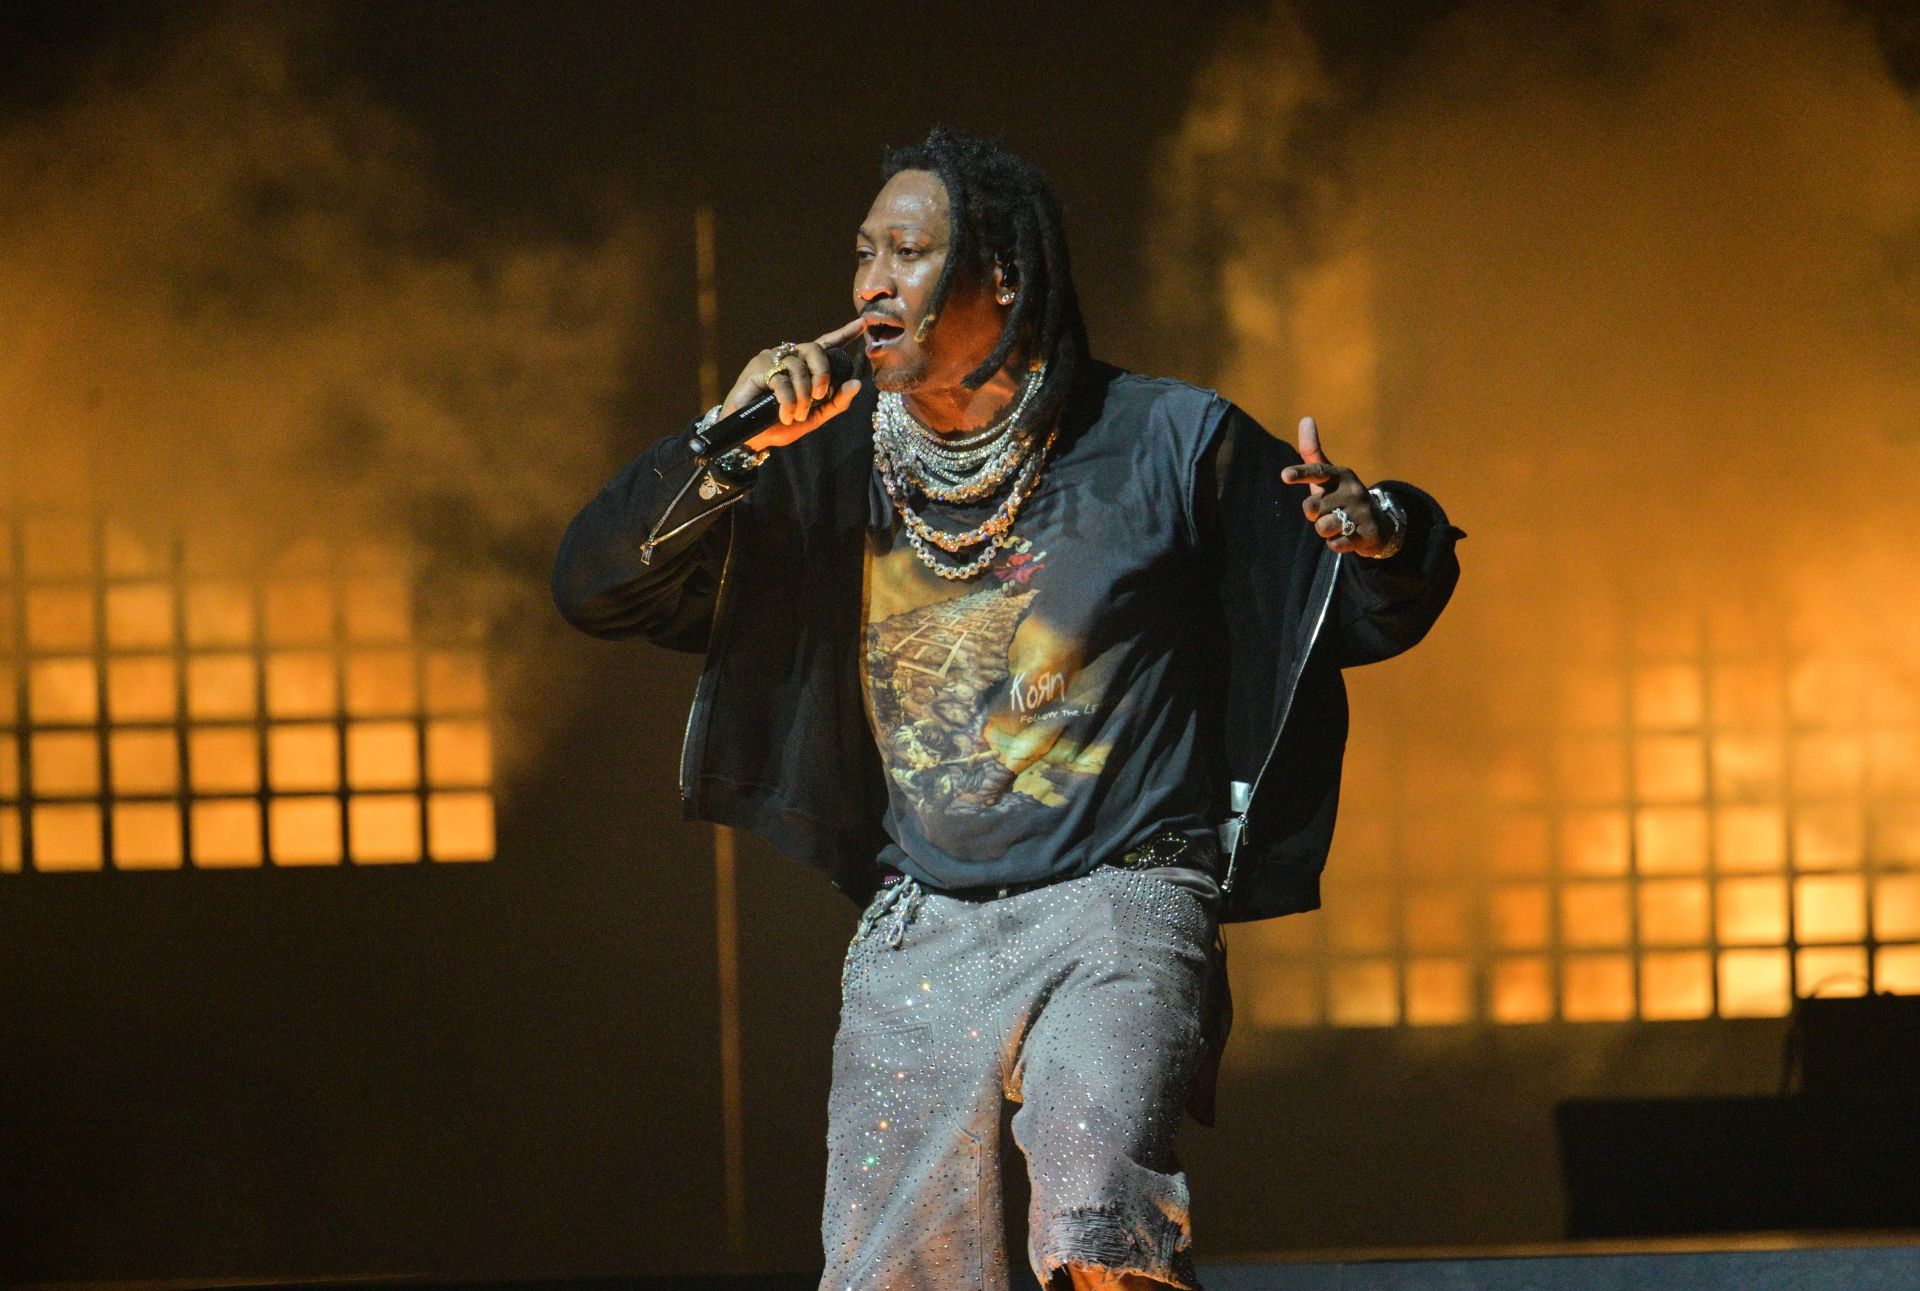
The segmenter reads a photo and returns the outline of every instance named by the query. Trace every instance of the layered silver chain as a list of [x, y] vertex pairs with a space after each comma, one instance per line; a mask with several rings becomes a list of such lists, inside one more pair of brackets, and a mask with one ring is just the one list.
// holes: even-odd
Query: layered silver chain
[[[962, 437], [943, 436], [915, 418], [898, 392], [881, 392], [876, 403], [873, 440], [876, 471], [907, 531], [909, 542], [919, 559], [938, 576], [955, 581], [973, 578], [988, 567], [999, 550], [1012, 541], [1011, 527], [1034, 486], [1056, 434], [1051, 428], [1036, 449], [1034, 430], [1021, 424], [1021, 418], [1045, 377], [1043, 364], [1029, 372], [1010, 411], [991, 426]], [[1004, 500], [985, 522], [963, 533], [951, 533], [928, 524], [911, 506], [912, 492], [945, 504], [983, 501], [1001, 489], [1011, 477], [1012, 483]], [[929, 544], [955, 556], [984, 542], [986, 548], [957, 566], [936, 557]]]

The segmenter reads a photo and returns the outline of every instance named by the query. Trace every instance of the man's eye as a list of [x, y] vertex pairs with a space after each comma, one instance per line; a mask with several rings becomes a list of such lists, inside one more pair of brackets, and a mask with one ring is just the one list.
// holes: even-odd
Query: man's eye
[[874, 253], [871, 248], [861, 247], [856, 249], [855, 257], [857, 261], [864, 261], [873, 258]]
[[922, 254], [922, 249], [911, 246], [902, 246], [897, 249], [896, 254], [904, 258], [911, 259], [916, 258]]

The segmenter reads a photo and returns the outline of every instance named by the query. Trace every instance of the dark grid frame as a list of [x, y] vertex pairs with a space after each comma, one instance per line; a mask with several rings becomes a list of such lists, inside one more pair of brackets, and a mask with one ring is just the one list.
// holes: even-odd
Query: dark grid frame
[[[125, 533], [103, 518], [41, 512], [0, 517], [0, 681], [8, 692], [0, 702], [0, 871], [205, 868], [491, 859], [493, 852], [491, 741], [483, 657], [474, 638], [422, 638], [403, 570], [355, 563], [334, 548], [306, 543], [307, 560], [291, 571], [190, 564], [189, 544], [176, 534], [135, 553]], [[210, 790], [196, 782], [194, 736], [219, 730], [247, 734], [252, 749], [251, 789]], [[252, 674], [251, 714], [197, 716], [191, 686], [195, 662], [244, 659]], [[273, 742], [294, 729], [332, 732], [331, 788], [286, 789]], [[114, 763], [117, 736], [172, 736], [173, 788], [125, 791]], [[172, 673], [171, 713], [124, 716], [111, 693], [115, 663], [163, 663]], [[93, 785], [46, 791], [35, 768], [36, 742], [63, 736], [91, 738], [94, 750]], [[332, 703], [305, 713], [286, 713], [270, 690], [274, 666], [296, 657], [327, 661]], [[189, 596], [217, 586], [239, 591], [248, 626], [243, 638], [213, 644], [191, 640]], [[168, 638], [130, 645], [112, 640], [111, 600], [129, 589], [165, 595], [170, 623]], [[84, 598], [91, 623], [87, 641], [42, 646], [29, 639], [29, 604], [36, 596]], [[196, 848], [197, 816], [233, 804], [251, 804], [254, 845], [215, 864]], [[91, 712], [36, 713], [35, 674], [49, 665], [92, 671]], [[351, 762], [354, 746], [380, 728], [391, 739], [405, 726], [412, 774], [370, 784]], [[46, 809], [91, 811], [99, 846], [56, 860], [35, 833]], [[116, 835], [122, 812], [148, 806], [171, 810], [178, 843], [132, 857]], [[287, 587], [325, 590], [325, 626], [284, 638], [274, 630], [272, 599]], [[408, 703], [369, 707], [354, 700], [355, 670], [383, 657], [392, 676], [407, 673]], [[385, 583], [394, 593], [383, 613], [397, 626], [385, 635], [352, 632], [349, 589]], [[298, 830], [275, 831], [276, 816], [291, 816], [292, 803], [322, 814], [337, 828], [338, 848], [299, 846]], [[69, 534], [60, 567], [50, 569], [29, 550], [31, 532]], [[411, 816], [412, 848], [376, 847], [378, 811], [392, 823]]]
[[[1635, 622], [1625, 603], [1610, 607], [1619, 630], [1585, 658], [1584, 719], [1545, 689], [1515, 701], [1553, 715], [1531, 727], [1521, 720], [1489, 737], [1498, 746], [1476, 759], [1402, 740], [1358, 741], [1348, 754], [1369, 786], [1345, 802], [1320, 913], [1249, 926], [1240, 937], [1254, 963], [1253, 1020], [1268, 1026], [1439, 1024], [1654, 1020], [1781, 1015], [1797, 995], [1920, 989], [1920, 693], [1848, 672], [1859, 664], [1781, 628], [1787, 613], [1777, 605], [1749, 605], [1726, 621], [1667, 599], [1656, 617]], [[1572, 784], [1557, 749], [1580, 741], [1611, 750], [1613, 788]], [[1497, 894], [1532, 888], [1538, 944], [1503, 944]], [[1778, 864], [1737, 861], [1740, 813], [1757, 820], [1777, 812]], [[1576, 826], [1604, 818], [1618, 822], [1619, 860], [1605, 868], [1580, 865]], [[1772, 891], [1777, 935], [1755, 936], [1733, 895]], [[1520, 1008], [1500, 990], [1500, 974], [1523, 962], [1539, 973], [1538, 990]], [[1778, 749], [1758, 786], [1725, 754], [1743, 743]], [[1613, 936], [1595, 936], [1578, 903], [1593, 893], [1611, 896]], [[1673, 848], [1657, 826], [1697, 821], [1697, 844]], [[1697, 935], [1676, 935], [1667, 899], [1696, 909]], [[1857, 861], [1822, 837], [1857, 825]], [[1603, 964], [1614, 981], [1584, 991], [1577, 976]], [[1400, 720], [1423, 698], [1396, 692], [1389, 707]], [[1883, 682], [1900, 674], [1899, 659], [1869, 660]], [[1698, 864], [1674, 864], [1673, 857], [1697, 851]]]

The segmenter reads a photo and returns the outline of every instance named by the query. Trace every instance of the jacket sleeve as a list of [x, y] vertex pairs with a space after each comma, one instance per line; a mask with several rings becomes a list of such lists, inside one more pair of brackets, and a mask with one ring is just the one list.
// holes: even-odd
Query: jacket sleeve
[[1390, 495], [1406, 514], [1409, 529], [1401, 551], [1383, 561], [1349, 554], [1341, 560], [1333, 607], [1337, 665], [1347, 667], [1384, 660], [1404, 651], [1423, 639], [1448, 602], [1458, 580], [1459, 567], [1453, 546], [1465, 533], [1451, 524], [1437, 501], [1425, 492], [1404, 482], [1388, 480], [1373, 485]]
[[[724, 570], [730, 518], [721, 514], [751, 491], [753, 479], [737, 482], [710, 475], [694, 461], [688, 446], [689, 431], [665, 438], [624, 466], [574, 517], [561, 540], [551, 577], [552, 597], [563, 619], [582, 631], [604, 639], [642, 637], [669, 649], [704, 652]], [[701, 497], [703, 484], [712, 497]]]

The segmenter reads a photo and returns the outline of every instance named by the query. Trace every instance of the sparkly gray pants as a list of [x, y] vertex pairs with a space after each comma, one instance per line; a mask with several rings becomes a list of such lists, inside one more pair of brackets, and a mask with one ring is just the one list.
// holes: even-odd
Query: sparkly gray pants
[[863, 916], [847, 955], [829, 1111], [829, 1161], [823, 1227], [826, 1264], [821, 1291], [913, 1291], [968, 1288], [998, 1291], [1008, 1285], [999, 1180], [1002, 1101], [1020, 1104], [1010, 1123], [1029, 1170], [1028, 1259], [1042, 1285], [1063, 1264], [1139, 1273], [1182, 1288], [1194, 1288], [1188, 1187], [1171, 1148], [1187, 1088], [1203, 1053], [1202, 1009], [1213, 956], [1214, 916], [1202, 895], [1150, 874], [1101, 866], [1087, 876], [987, 901], [929, 893], [909, 878], [882, 890]]

